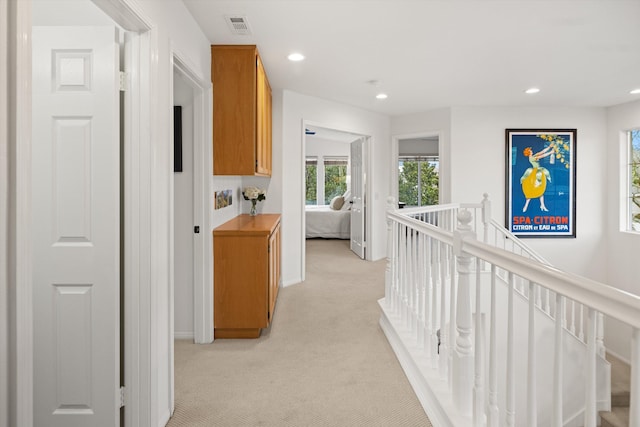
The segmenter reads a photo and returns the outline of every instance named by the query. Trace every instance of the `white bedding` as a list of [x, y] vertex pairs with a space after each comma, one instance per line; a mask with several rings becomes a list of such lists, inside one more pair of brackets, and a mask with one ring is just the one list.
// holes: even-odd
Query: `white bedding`
[[327, 205], [317, 206], [313, 205], [305, 206], [306, 224], [306, 238], [319, 238], [350, 239], [350, 210], [333, 210]]

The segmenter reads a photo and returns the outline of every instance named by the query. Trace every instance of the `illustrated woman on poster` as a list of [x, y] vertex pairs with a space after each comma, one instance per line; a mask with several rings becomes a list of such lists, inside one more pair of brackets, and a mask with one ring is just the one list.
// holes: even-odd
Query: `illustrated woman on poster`
[[539, 161], [543, 158], [550, 156], [554, 154], [554, 144], [552, 143], [541, 151], [534, 154], [531, 147], [527, 147], [523, 150], [523, 154], [527, 157], [531, 165], [524, 173], [520, 180], [522, 188], [526, 201], [522, 211], [526, 213], [531, 199], [540, 198], [540, 207], [541, 211], [547, 212], [548, 210], [545, 205], [544, 200], [544, 195], [546, 188], [547, 179], [550, 183], [552, 180], [549, 172], [546, 168], [539, 166]]

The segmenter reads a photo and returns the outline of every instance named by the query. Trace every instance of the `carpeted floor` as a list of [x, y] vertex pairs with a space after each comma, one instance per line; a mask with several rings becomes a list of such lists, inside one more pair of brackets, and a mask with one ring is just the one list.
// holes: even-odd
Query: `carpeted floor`
[[280, 289], [273, 323], [258, 339], [242, 340], [217, 340], [211, 345], [195, 345], [188, 341], [175, 341], [175, 413], [167, 426], [297, 426], [431, 426], [378, 324], [380, 312], [376, 301], [384, 295], [384, 260], [373, 263], [361, 260], [349, 250], [347, 240], [307, 240], [307, 280], [303, 283]]

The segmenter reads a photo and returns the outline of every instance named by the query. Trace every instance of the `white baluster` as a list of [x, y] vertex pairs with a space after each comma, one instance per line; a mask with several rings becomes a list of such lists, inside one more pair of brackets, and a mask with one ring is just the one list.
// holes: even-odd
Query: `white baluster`
[[429, 261], [432, 267], [431, 269], [432, 275], [432, 287], [433, 291], [431, 301], [431, 315], [432, 323], [431, 346], [431, 365], [433, 369], [438, 369], [440, 345], [439, 332], [440, 328], [438, 324], [439, 288], [439, 264], [437, 264], [439, 243], [433, 239], [431, 239], [430, 247], [432, 250]]
[[408, 270], [409, 277], [408, 284], [408, 305], [409, 309], [408, 311], [407, 328], [410, 333], [414, 332], [415, 328], [416, 300], [416, 294], [417, 290], [416, 281], [415, 252], [414, 248], [415, 232], [413, 229], [409, 229], [407, 238], [408, 240], [408, 248], [407, 259], [409, 267]]
[[514, 319], [514, 274], [509, 271], [508, 278], [508, 290], [507, 335], [507, 364], [506, 397], [506, 426], [511, 427], [515, 426], [515, 380], [514, 357]]
[[439, 363], [440, 373], [443, 378], [447, 378], [448, 346], [449, 346], [447, 334], [445, 330], [447, 325], [447, 321], [446, 314], [447, 314], [446, 299], [447, 290], [446, 283], [446, 248], [443, 242], [439, 242], [439, 249], [440, 291], [440, 339], [441, 345], [439, 359]]
[[[457, 290], [456, 275], [455, 271], [456, 267], [455, 257], [453, 251], [453, 246], [447, 248], [447, 254], [449, 270], [449, 287], [450, 291], [449, 310], [449, 329], [448, 333], [449, 339], [448, 363], [449, 369], [449, 385], [452, 386], [453, 382], [453, 359], [455, 347], [456, 333], [456, 318]], [[469, 387], [469, 392], [471, 392], [471, 387]]]
[[[462, 251], [463, 240], [476, 238], [469, 224], [472, 218], [470, 212], [465, 209], [458, 213], [458, 226], [454, 234], [454, 245], [452, 249], [456, 257], [457, 273], [457, 298], [452, 297], [456, 294], [455, 275], [452, 261], [451, 286], [451, 310], [455, 312], [455, 317], [452, 313], [450, 321], [453, 325], [455, 318], [455, 328], [457, 335], [455, 342], [455, 349], [452, 353], [452, 360], [451, 367], [453, 399], [458, 411], [464, 415], [471, 415], [473, 406], [473, 362], [471, 332], [472, 326], [471, 314], [470, 283], [472, 257]], [[456, 337], [455, 332], [450, 332], [452, 337]]]
[[573, 335], [576, 335], [575, 318], [576, 316], [575, 311], [575, 307], [576, 303], [575, 300], [571, 300], [571, 306], [570, 325], [570, 330]]
[[534, 298], [536, 286], [533, 282], [529, 282], [529, 312], [528, 345], [527, 378], [527, 425], [533, 427], [537, 427], [537, 412], [536, 389], [536, 340], [535, 317], [536, 306]]
[[431, 266], [430, 259], [431, 255], [430, 248], [430, 237], [424, 234], [422, 241], [422, 260], [424, 267], [424, 272], [423, 270], [425, 287], [424, 303], [424, 320], [425, 324], [423, 341], [424, 343], [425, 353], [428, 357], [431, 353], [431, 341], [430, 341], [432, 332], [431, 309], [432, 288], [431, 273]]
[[580, 304], [579, 311], [579, 322], [578, 329], [579, 333], [578, 336], [580, 340], [584, 342], [584, 310], [585, 306], [582, 304]]
[[586, 365], [585, 380], [586, 385], [585, 390], [585, 406], [584, 427], [596, 427], [597, 423], [596, 390], [596, 341], [595, 343], [597, 314], [593, 308], [588, 308], [587, 333]]
[[597, 319], [598, 320], [597, 325], [597, 334], [596, 341], [597, 353], [601, 356], [599, 357], [605, 358], [606, 354], [606, 350], [604, 344], [604, 314], [599, 312]]
[[415, 282], [416, 290], [416, 307], [415, 311], [416, 325], [416, 341], [419, 349], [425, 348], [423, 340], [424, 336], [424, 296], [425, 292], [424, 288], [425, 284], [423, 274], [423, 264], [421, 263], [422, 253], [422, 249], [420, 245], [422, 238], [422, 234], [416, 231], [414, 247], [415, 252], [416, 284]]
[[[385, 304], [388, 309], [391, 304], [392, 273], [393, 267], [392, 268], [393, 258], [393, 221], [387, 213], [386, 221], [387, 227], [387, 259], [385, 271]], [[387, 199], [387, 210], [392, 211], [396, 200], [390, 195]]]
[[406, 304], [407, 306], [407, 256], [406, 252], [407, 236], [407, 227], [403, 225], [401, 229], [401, 243], [400, 250], [401, 248], [400, 256], [402, 264], [401, 265], [401, 282], [401, 309], [400, 318], [402, 326], [406, 325], [407, 313]]
[[553, 394], [553, 402], [552, 427], [563, 427], [563, 368], [563, 320], [565, 316], [564, 309], [565, 311], [564, 299], [561, 295], [556, 293], [555, 339], [554, 354]]
[[475, 348], [474, 359], [475, 363], [474, 370], [473, 417], [474, 427], [480, 427], [484, 425], [486, 420], [485, 410], [484, 373], [484, 333], [481, 308], [481, 264], [485, 262], [476, 257], [476, 260], [475, 321]]
[[393, 244], [392, 252], [391, 279], [392, 277], [391, 290], [391, 313], [395, 315], [397, 311], [397, 307], [398, 295], [397, 296], [398, 288], [398, 248], [399, 244], [398, 237], [398, 230], [399, 224], [394, 222], [392, 229], [392, 246]]
[[489, 364], [489, 386], [488, 419], [487, 427], [499, 427], [499, 414], [497, 394], [497, 355], [496, 314], [497, 307], [496, 304], [496, 279], [497, 273], [495, 265], [491, 265], [491, 303], [490, 326], [490, 341]]
[[550, 292], [548, 288], [545, 288], [545, 294], [544, 309], [545, 313], [549, 314], [551, 313], [550, 308]]
[[629, 425], [635, 427], [640, 425], [640, 329], [634, 328], [632, 333], [631, 348], [631, 367], [630, 390], [630, 412]]

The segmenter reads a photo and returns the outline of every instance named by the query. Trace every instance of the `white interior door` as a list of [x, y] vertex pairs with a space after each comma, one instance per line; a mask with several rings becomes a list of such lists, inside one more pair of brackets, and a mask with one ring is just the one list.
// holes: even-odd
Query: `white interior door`
[[36, 427], [119, 426], [119, 379], [120, 365], [119, 314], [120, 253], [119, 88], [117, 31], [111, 27], [33, 27], [33, 269], [34, 331], [34, 421]]
[[350, 155], [351, 167], [351, 192], [352, 196], [351, 219], [351, 240], [350, 247], [353, 252], [363, 259], [365, 258], [365, 171], [363, 164], [363, 155], [364, 137], [351, 143], [351, 151]]

